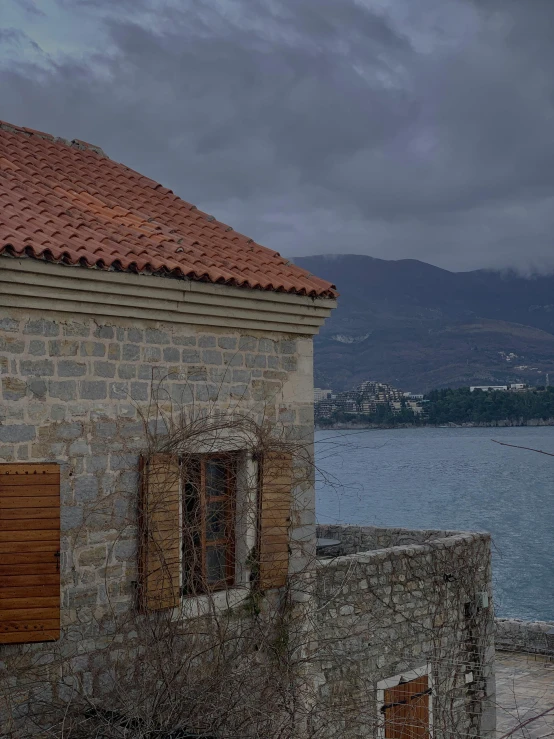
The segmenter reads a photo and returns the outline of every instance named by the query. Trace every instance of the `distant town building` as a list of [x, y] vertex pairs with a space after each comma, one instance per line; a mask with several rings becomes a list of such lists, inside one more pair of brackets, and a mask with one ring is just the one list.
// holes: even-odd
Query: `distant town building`
[[332, 395], [332, 390], [328, 389], [314, 388], [314, 402], [318, 402], [330, 399]]
[[509, 385], [498, 385], [476, 386], [470, 386], [470, 392], [474, 392], [478, 390], [485, 392], [500, 391], [525, 391], [529, 389], [527, 384], [523, 383], [514, 383]]
[[491, 385], [486, 386], [470, 386], [470, 392], [474, 392], [480, 390], [484, 392], [499, 391], [508, 391], [508, 385], [497, 385], [499, 386]]
[[337, 412], [353, 415], [357, 414], [370, 415], [375, 413], [379, 407], [385, 407], [394, 412], [399, 412], [404, 409], [409, 409], [418, 414], [422, 412], [423, 395], [414, 395], [406, 393], [391, 385], [374, 381], [364, 381], [356, 389], [334, 394], [331, 391], [316, 389], [315, 402], [315, 413], [317, 418], [328, 418]]

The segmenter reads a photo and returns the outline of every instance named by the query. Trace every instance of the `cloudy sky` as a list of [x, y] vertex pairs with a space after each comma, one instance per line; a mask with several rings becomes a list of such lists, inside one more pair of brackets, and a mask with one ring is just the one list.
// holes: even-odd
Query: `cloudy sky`
[[554, 269], [554, 0], [173, 0], [0, 0], [0, 118], [69, 138], [79, 138], [100, 145], [109, 156], [153, 177], [199, 207], [285, 255], [360, 253], [383, 258], [416, 258], [455, 270], [512, 265], [524, 270]]

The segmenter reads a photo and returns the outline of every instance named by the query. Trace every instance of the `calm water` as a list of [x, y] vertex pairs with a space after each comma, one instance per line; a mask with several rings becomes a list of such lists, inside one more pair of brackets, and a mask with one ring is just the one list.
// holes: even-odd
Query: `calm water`
[[495, 603], [497, 615], [529, 619], [554, 620], [554, 457], [496, 445], [490, 439], [541, 449], [554, 453], [554, 427], [539, 428], [479, 429], [436, 429], [345, 431], [320, 431], [316, 433], [316, 458], [318, 466], [325, 474], [317, 474], [317, 514], [319, 522], [490, 531], [493, 537]]

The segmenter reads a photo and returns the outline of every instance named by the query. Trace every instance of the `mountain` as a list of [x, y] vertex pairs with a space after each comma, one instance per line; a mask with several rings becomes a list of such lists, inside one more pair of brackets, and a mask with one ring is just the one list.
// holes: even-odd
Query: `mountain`
[[554, 379], [554, 275], [526, 277], [512, 271], [481, 270], [466, 272], [452, 272], [415, 260], [385, 260], [359, 255], [298, 257], [294, 262], [312, 273], [336, 284], [340, 293], [339, 306], [315, 340], [315, 385], [339, 390], [348, 389], [367, 379], [387, 382], [407, 390], [423, 392], [436, 388], [492, 383], [521, 382], [544, 385], [546, 372]]

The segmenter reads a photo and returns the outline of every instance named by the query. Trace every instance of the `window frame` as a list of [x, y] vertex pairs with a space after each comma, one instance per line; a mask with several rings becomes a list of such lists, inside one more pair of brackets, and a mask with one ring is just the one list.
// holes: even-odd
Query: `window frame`
[[[189, 461], [198, 464], [200, 473], [199, 481], [197, 505], [200, 515], [200, 541], [195, 543], [187, 550], [184, 531], [187, 525], [186, 488], [189, 479], [186, 467], [181, 456], [178, 458], [181, 469], [180, 479], [181, 497], [180, 507], [181, 511], [181, 595], [185, 598], [192, 598], [228, 590], [237, 584], [237, 568], [236, 555], [238, 534], [236, 517], [239, 482], [240, 450], [192, 454]], [[207, 496], [206, 465], [210, 460], [221, 460], [225, 461], [226, 491], [225, 495]], [[208, 510], [208, 502], [219, 502], [222, 500], [227, 504], [224, 519], [227, 536], [212, 540], [207, 538]], [[226, 553], [225, 571], [226, 577], [210, 584], [207, 574], [207, 551], [225, 545]], [[192, 555], [193, 563], [200, 572], [192, 572], [191, 576], [192, 584], [187, 584], [187, 551]]]
[[378, 739], [385, 739], [386, 722], [383, 707], [386, 705], [385, 700], [385, 691], [392, 688], [396, 687], [402, 683], [406, 683], [425, 676], [428, 678], [429, 701], [428, 706], [429, 723], [428, 728], [428, 733], [429, 739], [432, 739], [434, 726], [433, 709], [435, 690], [434, 677], [431, 663], [427, 663], [421, 667], [406, 671], [389, 678], [378, 681], [377, 686], [377, 706], [378, 716], [377, 735]]

